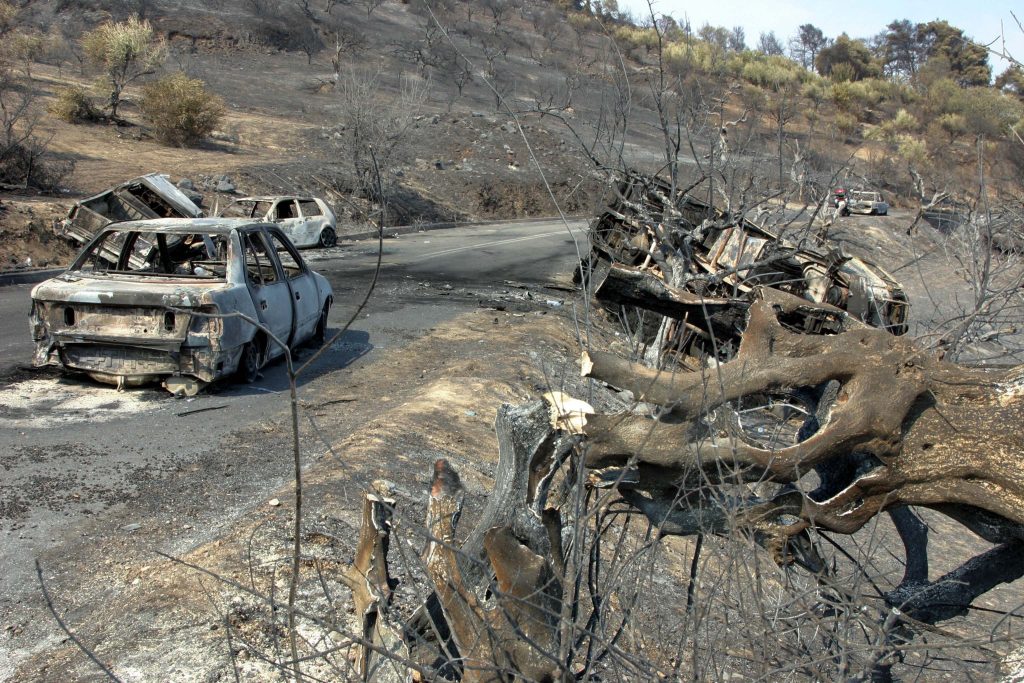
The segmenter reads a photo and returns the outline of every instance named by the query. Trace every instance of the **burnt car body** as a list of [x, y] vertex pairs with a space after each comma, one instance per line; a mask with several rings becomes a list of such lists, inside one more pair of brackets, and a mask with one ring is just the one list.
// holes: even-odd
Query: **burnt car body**
[[847, 212], [851, 213], [869, 215], [879, 215], [883, 216], [887, 215], [889, 207], [888, 203], [884, 200], [879, 192], [871, 191], [856, 190], [849, 193], [847, 208]]
[[70, 209], [67, 217], [56, 222], [54, 227], [57, 234], [80, 244], [88, 243], [100, 229], [113, 222], [166, 218], [197, 218], [203, 215], [202, 210], [168, 179], [166, 175], [153, 173], [138, 177], [78, 202]]
[[[661, 342], [689, 366], [697, 367], [691, 360], [706, 358], [712, 346], [719, 357], [738, 346], [747, 307], [756, 288], [769, 287], [821, 304], [828, 304], [872, 326], [883, 328], [897, 336], [906, 333], [909, 302], [901, 286], [879, 266], [823, 246], [790, 242], [745, 218], [736, 219], [689, 194], [676, 192], [661, 178], [634, 174], [617, 184], [605, 209], [589, 228], [592, 250], [590, 281], [597, 298], [615, 307], [632, 303], [620, 288], [644, 273], [664, 281], [667, 253], [686, 266], [686, 272], [672, 288], [679, 305], [692, 304], [687, 320]], [[651, 342], [656, 328], [644, 330], [636, 326], [644, 343]], [[801, 326], [813, 327], [818, 321], [798, 321]], [[611, 268], [615, 283], [606, 281]]]
[[297, 247], [333, 247], [337, 244], [336, 218], [330, 206], [322, 199], [311, 196], [282, 195], [276, 196], [244, 197], [236, 200], [224, 208], [220, 215], [226, 217], [239, 217], [266, 221], [278, 225], [282, 230]]
[[328, 280], [311, 270], [278, 227], [253, 221], [205, 218], [123, 222], [102, 229], [63, 274], [37, 285], [32, 291], [31, 331], [37, 346], [33, 364], [85, 373], [100, 381], [126, 387], [162, 379], [168, 388], [181, 382], [206, 383], [234, 375], [245, 381], [253, 381], [263, 365], [284, 352], [267, 334], [241, 317], [224, 314], [241, 313], [257, 321], [291, 349], [307, 341], [322, 341], [333, 296]]

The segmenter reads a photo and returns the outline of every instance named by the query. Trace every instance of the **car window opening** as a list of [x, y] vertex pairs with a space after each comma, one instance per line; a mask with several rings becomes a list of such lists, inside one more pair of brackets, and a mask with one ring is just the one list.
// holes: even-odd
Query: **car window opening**
[[195, 233], [152, 233], [111, 231], [105, 234], [82, 254], [72, 267], [72, 271], [96, 274], [121, 274], [225, 280], [226, 276], [226, 263], [227, 247], [224, 235], [206, 235]]
[[276, 211], [278, 219], [287, 219], [296, 217], [294, 202], [290, 200], [286, 201], [283, 201], [279, 203]]
[[259, 233], [250, 232], [243, 234], [246, 274], [250, 281], [257, 286], [261, 286], [275, 282], [278, 277], [272, 261], [266, 257], [267, 249], [262, 237]]

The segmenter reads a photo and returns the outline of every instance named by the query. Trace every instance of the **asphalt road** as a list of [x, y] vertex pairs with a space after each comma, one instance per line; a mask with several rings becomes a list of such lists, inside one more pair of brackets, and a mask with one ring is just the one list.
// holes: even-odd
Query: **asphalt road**
[[[29, 370], [33, 348], [26, 323], [31, 285], [14, 285], [0, 288], [0, 498], [0, 627], [23, 636], [0, 639], [0, 681], [10, 678], [27, 642], [54, 631], [35, 623], [40, 609], [34, 558], [54, 566], [139, 528], [167, 528], [160, 545], [172, 553], [209, 540], [219, 526], [241, 515], [291, 477], [287, 457], [268, 461], [266, 449], [280, 447], [287, 453], [287, 433], [269, 429], [286, 411], [287, 382], [280, 362], [267, 368], [256, 384], [215, 386], [192, 399], [175, 399], [157, 386], [121, 392], [88, 380]], [[576, 221], [567, 226], [550, 222], [507, 223], [409, 234], [385, 240], [380, 279], [369, 306], [302, 380], [302, 397], [310, 401], [338, 370], [386, 361], [392, 353], [447, 319], [502, 298], [513, 300], [527, 290], [540, 293], [534, 300], [558, 306], [576, 261], [574, 238], [583, 238], [584, 222]], [[308, 262], [330, 279], [335, 293], [328, 334], [350, 318], [369, 285], [377, 259], [376, 241], [343, 242], [337, 249], [305, 252]], [[303, 444], [313, 459], [323, 444]], [[231, 477], [228, 495], [215, 480]]]

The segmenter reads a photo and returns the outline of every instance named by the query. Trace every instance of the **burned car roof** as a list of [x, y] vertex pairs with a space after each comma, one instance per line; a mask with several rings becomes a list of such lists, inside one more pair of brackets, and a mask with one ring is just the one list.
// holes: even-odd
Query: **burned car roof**
[[128, 221], [110, 224], [103, 231], [135, 231], [170, 234], [179, 233], [193, 233], [200, 232], [208, 234], [227, 234], [234, 230], [253, 225], [269, 225], [262, 221], [240, 218], [168, 218], [137, 221]]

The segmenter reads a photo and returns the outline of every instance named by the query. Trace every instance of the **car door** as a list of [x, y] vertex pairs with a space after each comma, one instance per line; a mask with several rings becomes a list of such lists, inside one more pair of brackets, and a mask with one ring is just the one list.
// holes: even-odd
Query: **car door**
[[303, 220], [299, 211], [298, 204], [294, 198], [279, 199], [274, 207], [272, 220], [294, 243], [303, 244], [302, 235]]
[[319, 205], [314, 199], [300, 199], [298, 202], [303, 221], [301, 230], [302, 234], [301, 240], [292, 240], [296, 244], [306, 245], [319, 244], [320, 231], [325, 222], [325, 218]]
[[[290, 286], [281, 270], [274, 249], [269, 243], [263, 230], [257, 226], [241, 232], [241, 237], [245, 263], [246, 281], [260, 321], [282, 343], [288, 344], [295, 328], [295, 312]], [[278, 356], [283, 350], [279, 346], [271, 340], [268, 357]]]
[[311, 336], [319, 319], [320, 309], [320, 301], [319, 292], [312, 274], [292, 244], [278, 231], [271, 229], [268, 233], [275, 255], [279, 262], [286, 281], [291, 289], [290, 293], [296, 314], [296, 329], [292, 343], [300, 343]]

